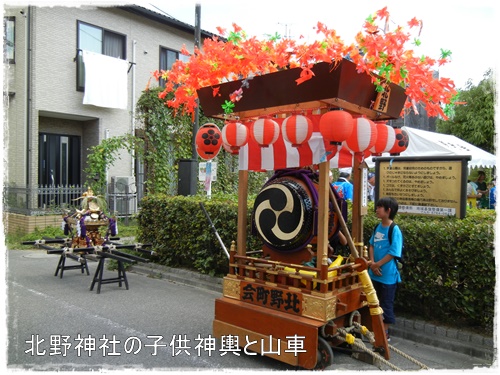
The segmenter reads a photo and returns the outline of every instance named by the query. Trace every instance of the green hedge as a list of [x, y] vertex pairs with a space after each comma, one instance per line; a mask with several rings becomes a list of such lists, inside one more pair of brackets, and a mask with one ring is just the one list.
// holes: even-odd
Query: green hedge
[[[220, 197], [214, 196], [210, 199], [200, 196], [187, 197], [181, 196], [151, 195], [141, 200], [141, 210], [138, 216], [139, 226], [139, 237], [143, 243], [151, 243], [158, 254], [158, 263], [173, 267], [183, 267], [196, 270], [202, 273], [214, 276], [221, 276], [228, 273], [228, 259], [212, 228], [200, 206], [200, 201], [204, 206], [228, 252], [232, 241], [237, 241], [237, 216], [238, 206], [236, 196], [226, 196]], [[256, 237], [251, 237], [247, 244], [247, 248], [256, 250], [260, 247]], [[250, 231], [251, 213], [249, 209], [248, 216], [248, 231]]]
[[[496, 216], [494, 210], [469, 210], [465, 219], [445, 218], [437, 218], [409, 215], [397, 215], [395, 221], [399, 224], [404, 236], [404, 266], [402, 270], [403, 282], [399, 285], [396, 301], [396, 310], [412, 314], [428, 320], [433, 320], [471, 327], [476, 327], [490, 334], [493, 332], [494, 318], [496, 273], [495, 274], [495, 234], [494, 229]], [[373, 213], [364, 220], [364, 235], [367, 243], [377, 220]]]
[[[492, 210], [470, 210], [464, 219], [430, 217], [406, 215], [397, 215], [396, 220], [404, 234], [404, 267], [402, 271], [403, 282], [399, 285], [395, 310], [412, 314], [427, 320], [436, 320], [452, 324], [479, 328], [488, 333], [493, 332], [494, 318], [495, 287], [494, 226], [496, 213]], [[155, 195], [142, 199], [139, 219], [139, 239], [145, 243], [152, 243], [158, 254], [157, 262], [172, 267], [182, 267], [221, 277], [228, 272], [227, 258], [200, 206], [202, 201], [219, 235], [228, 250], [232, 241], [236, 241], [237, 228], [237, 198], [233, 196], [214, 196], [210, 199], [200, 196], [189, 197]], [[370, 203], [368, 215], [364, 217], [364, 241], [366, 245], [378, 220], [374, 216], [373, 204]], [[259, 250], [261, 245], [255, 236], [250, 235], [252, 200], [248, 201], [247, 250]], [[350, 214], [347, 226], [351, 225]]]

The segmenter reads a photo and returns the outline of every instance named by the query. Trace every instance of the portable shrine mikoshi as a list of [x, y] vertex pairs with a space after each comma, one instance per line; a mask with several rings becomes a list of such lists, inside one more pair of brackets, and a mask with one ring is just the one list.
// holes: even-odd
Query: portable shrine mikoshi
[[[320, 117], [335, 109], [370, 120], [398, 118], [406, 97], [402, 88], [392, 84], [384, 93], [377, 93], [367, 74], [357, 74], [354, 63], [344, 60], [334, 67], [326, 63], [317, 64], [312, 68], [315, 77], [297, 86], [294, 79], [300, 74], [300, 67], [254, 77], [242, 98], [235, 104], [233, 114], [220, 113], [225, 98], [242, 87], [242, 81], [231, 81], [217, 86], [219, 95], [212, 95], [213, 87], [205, 87], [197, 91], [205, 116], [239, 122], [247, 126], [250, 134], [258, 124], [257, 119], [270, 119], [282, 127], [273, 144], [265, 145], [258, 141], [266, 129], [250, 136], [246, 145], [237, 148], [239, 156], [239, 193], [237, 236], [230, 249], [229, 270], [223, 281], [223, 296], [215, 300], [214, 335], [223, 341], [230, 336], [240, 346], [292, 365], [308, 369], [323, 368], [332, 363], [333, 348], [357, 347], [360, 335], [365, 335], [371, 343], [379, 358], [389, 360], [390, 354], [377, 297], [368, 274], [368, 258], [363, 239], [363, 216], [367, 211], [363, 198], [363, 174], [366, 170], [362, 152], [352, 152], [350, 159], [342, 160], [336, 144], [325, 139], [319, 130]], [[252, 216], [254, 232], [263, 242], [261, 256], [248, 256], [255, 251], [247, 252], [247, 220], [248, 172], [274, 170], [275, 174], [264, 186], [254, 202]], [[352, 167], [355, 194], [352, 207], [352, 228], [350, 233], [346, 225], [345, 202], [336, 195], [329, 183], [329, 172], [334, 163], [338, 166]], [[282, 139], [289, 136], [283, 128], [286, 119], [299, 114], [309, 117], [310, 127], [301, 145]], [[348, 241], [351, 256], [328, 267], [327, 258], [329, 240], [340, 230]], [[302, 265], [310, 256], [310, 247], [317, 249], [317, 266], [313, 267]], [[291, 136], [300, 139], [297, 129]]]
[[[107, 216], [101, 207], [105, 204], [95, 196], [90, 187], [82, 196], [82, 209], [70, 214], [63, 216], [62, 225], [66, 238], [50, 238], [33, 241], [26, 241], [22, 244], [30, 245], [47, 250], [47, 254], [59, 254], [60, 256], [54, 276], [62, 278], [65, 270], [78, 270], [89, 275], [89, 270], [87, 262], [89, 259], [99, 261], [90, 288], [91, 292], [97, 284], [97, 294], [101, 293], [101, 284], [118, 283], [121, 288], [123, 283], [128, 291], [128, 283], [124, 263], [149, 262], [149, 259], [117, 250], [118, 249], [129, 250], [154, 256], [154, 251], [148, 250], [149, 244], [122, 244], [114, 242], [121, 238], [115, 237], [118, 232], [116, 220]], [[106, 259], [114, 259], [117, 263], [118, 277], [103, 278]], [[76, 265], [66, 265], [66, 259], [77, 261]], [[107, 229], [103, 237], [102, 229]], [[53, 247], [57, 244], [61, 244], [59, 248]]]

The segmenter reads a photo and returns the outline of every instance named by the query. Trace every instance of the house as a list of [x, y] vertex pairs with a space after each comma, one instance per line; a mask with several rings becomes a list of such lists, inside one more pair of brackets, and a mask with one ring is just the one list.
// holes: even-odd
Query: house
[[[36, 226], [40, 228], [50, 225], [60, 225], [60, 215], [46, 215], [50, 209], [67, 205], [86, 190], [85, 182], [89, 176], [84, 174], [89, 147], [96, 145], [106, 138], [135, 132], [135, 105], [155, 70], [169, 68], [176, 59], [187, 58], [179, 53], [185, 44], [192, 52], [195, 41], [195, 27], [149, 9], [137, 5], [110, 7], [86, 6], [75, 7], [57, 6], [12, 6], [4, 5], [4, 131], [4, 222], [8, 230], [28, 232]], [[125, 185], [126, 193], [133, 193], [140, 188], [140, 167], [131, 155], [124, 150], [107, 173], [107, 182], [116, 185], [117, 181]], [[136, 200], [127, 204], [127, 214], [135, 210]], [[211, 33], [201, 30], [201, 38], [213, 37]], [[159, 84], [152, 78], [151, 85]]]

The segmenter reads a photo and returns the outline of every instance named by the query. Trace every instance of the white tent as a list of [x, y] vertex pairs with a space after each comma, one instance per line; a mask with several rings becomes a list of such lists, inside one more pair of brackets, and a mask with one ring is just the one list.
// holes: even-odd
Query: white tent
[[455, 136], [427, 131], [408, 127], [402, 127], [409, 134], [409, 145], [407, 149], [399, 155], [404, 156], [427, 156], [470, 155], [469, 168], [483, 167], [492, 168], [496, 165], [496, 156], [481, 149]]

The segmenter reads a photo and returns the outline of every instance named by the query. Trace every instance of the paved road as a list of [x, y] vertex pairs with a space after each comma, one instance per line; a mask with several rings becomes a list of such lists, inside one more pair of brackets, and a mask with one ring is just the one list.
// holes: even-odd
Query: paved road
[[[275, 360], [257, 355], [221, 351], [218, 341], [214, 347], [211, 338], [214, 310], [214, 300], [220, 293], [144, 276], [128, 272], [129, 290], [115, 283], [103, 285], [100, 294], [89, 290], [98, 263], [89, 262], [90, 275], [83, 274], [78, 270], [66, 270], [62, 279], [54, 276], [59, 256], [46, 254], [44, 250], [9, 250], [7, 256], [7, 326], [8, 332], [7, 369], [26, 370], [76, 371], [87, 370], [192, 370], [294, 370], [294, 368]], [[415, 358], [432, 369], [457, 369], [470, 370], [479, 366], [485, 371], [483, 360], [393, 337], [391, 345]], [[375, 366], [359, 361], [344, 353], [335, 352], [334, 364], [328, 370], [378, 370]], [[404, 370], [417, 370], [419, 367], [393, 352], [391, 363]], [[116, 277], [116, 271], [105, 270], [104, 278]]]

